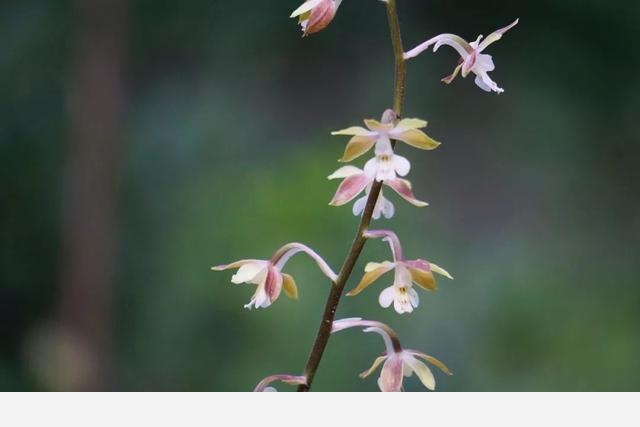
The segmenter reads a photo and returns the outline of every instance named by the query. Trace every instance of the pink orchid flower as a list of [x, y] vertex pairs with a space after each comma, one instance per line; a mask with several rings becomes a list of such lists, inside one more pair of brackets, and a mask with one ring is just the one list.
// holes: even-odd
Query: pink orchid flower
[[[419, 129], [427, 127], [427, 122], [419, 119], [402, 119], [397, 124], [393, 124], [397, 117], [396, 113], [389, 109], [383, 113], [381, 122], [371, 119], [363, 120], [367, 128], [355, 126], [332, 132], [332, 135], [341, 135], [352, 136], [340, 161], [347, 162], [354, 160], [376, 146], [375, 153], [377, 157], [385, 156], [385, 158], [379, 158], [378, 161], [383, 170], [394, 170], [402, 176], [409, 172], [409, 163], [404, 157], [394, 155], [391, 144], [391, 139], [402, 141], [414, 147], [425, 150], [433, 150], [441, 144], [434, 140]], [[377, 177], [378, 182], [386, 179], [383, 174]]]
[[394, 232], [387, 230], [369, 230], [364, 233], [364, 238], [381, 238], [389, 243], [393, 257], [393, 261], [384, 261], [380, 263], [368, 263], [365, 268], [365, 274], [358, 285], [354, 289], [347, 293], [348, 296], [354, 296], [360, 293], [387, 272], [394, 270], [394, 279], [393, 284], [382, 291], [379, 297], [379, 304], [384, 308], [390, 307], [392, 303], [396, 312], [400, 314], [412, 312], [419, 304], [419, 295], [413, 287], [413, 283], [426, 290], [431, 291], [436, 290], [437, 286], [433, 273], [437, 273], [450, 279], [454, 279], [446, 270], [434, 264], [424, 260], [405, 260], [398, 237]]
[[475, 81], [477, 86], [486, 91], [500, 93], [505, 92], [489, 77], [488, 73], [494, 70], [495, 66], [491, 55], [481, 53], [491, 44], [501, 39], [503, 34], [518, 24], [519, 20], [517, 18], [513, 23], [490, 34], [486, 39], [482, 40], [482, 35], [479, 36], [476, 41], [469, 43], [457, 35], [451, 34], [442, 34], [426, 41], [404, 54], [404, 59], [410, 59], [418, 55], [433, 45], [434, 53], [441, 45], [447, 45], [455, 49], [459, 54], [461, 58], [457, 66], [452, 74], [442, 79], [443, 83], [450, 84], [461, 71], [463, 79], [472, 71], [476, 76]]
[[[375, 175], [372, 170], [368, 172], [353, 166], [348, 165], [340, 168], [332, 174], [328, 176], [328, 179], [343, 179], [330, 203], [331, 206], [341, 206], [348, 203], [365, 190], [365, 196], [356, 201], [353, 207], [353, 212], [356, 216], [361, 215], [365, 207], [369, 192], [375, 179]], [[392, 189], [403, 198], [415, 206], [420, 207], [428, 206], [428, 203], [418, 200], [415, 196], [412, 191], [411, 183], [405, 179], [397, 178], [384, 180], [383, 184]], [[376, 203], [373, 216], [377, 220], [382, 213], [386, 218], [390, 218], [394, 215], [395, 209], [392, 203], [385, 198], [381, 193]]]
[[292, 276], [281, 272], [283, 268], [292, 256], [300, 252], [304, 252], [314, 260], [323, 273], [333, 281], [337, 278], [336, 274], [322, 258], [322, 257], [310, 248], [300, 243], [290, 243], [278, 249], [270, 260], [245, 259], [228, 264], [211, 267], [216, 271], [238, 268], [237, 272], [232, 277], [231, 282], [237, 284], [248, 283], [257, 285], [257, 289], [249, 303], [243, 307], [248, 308], [267, 308], [278, 298], [282, 290], [292, 299], [297, 299], [298, 295], [297, 286]]
[[274, 375], [267, 377], [259, 382], [255, 388], [253, 392], [277, 392], [276, 388], [269, 386], [272, 382], [278, 381], [291, 385], [299, 385], [306, 384], [306, 376], [297, 376], [289, 375], [283, 374], [285, 375]]
[[303, 33], [303, 37], [320, 31], [327, 27], [334, 18], [340, 5], [343, 0], [307, 0], [289, 16], [292, 18], [298, 17]]
[[398, 392], [403, 391], [403, 377], [410, 377], [415, 373], [426, 388], [433, 391], [436, 385], [434, 375], [427, 365], [418, 359], [422, 359], [438, 368], [447, 375], [452, 375], [451, 371], [439, 360], [431, 356], [416, 350], [403, 349], [395, 332], [384, 323], [366, 320], [359, 318], [352, 318], [333, 321], [332, 333], [338, 332], [348, 328], [357, 327], [362, 327], [364, 332], [374, 332], [379, 334], [383, 339], [387, 351], [375, 360], [373, 364], [368, 370], [361, 373], [360, 377], [365, 378], [372, 374], [381, 364], [383, 365], [377, 383], [382, 392]]

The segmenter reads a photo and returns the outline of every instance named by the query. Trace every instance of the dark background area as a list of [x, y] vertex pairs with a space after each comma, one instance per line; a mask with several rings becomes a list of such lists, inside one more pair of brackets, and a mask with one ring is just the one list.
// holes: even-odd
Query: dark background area
[[[337, 183], [327, 181], [347, 140], [328, 133], [378, 115], [392, 103], [393, 65], [384, 6], [375, 0], [344, 0], [335, 21], [322, 33], [303, 39], [290, 15], [298, 1], [236, 1], [80, 0], [6, 1], [0, 4], [0, 390], [250, 390], [261, 378], [274, 373], [301, 372], [323, 310], [329, 283], [305, 257], [294, 258], [286, 270], [297, 278], [301, 300], [280, 299], [268, 310], [244, 311], [254, 287], [229, 283], [231, 274], [210, 272], [210, 266], [242, 258], [266, 258], [283, 243], [301, 240], [319, 251], [336, 270], [347, 251], [358, 221], [347, 207], [327, 207]], [[458, 56], [445, 46], [436, 54], [426, 53], [409, 63], [406, 115], [430, 120], [428, 134], [444, 143], [436, 152], [419, 152], [400, 145], [398, 152], [412, 159], [414, 192], [432, 205], [420, 211], [394, 197], [396, 217], [375, 224], [398, 232], [409, 258], [427, 258], [448, 269], [456, 278], [431, 295], [421, 291], [421, 305], [413, 314], [401, 316], [376, 304], [385, 280], [341, 304], [338, 317], [362, 316], [384, 321], [397, 330], [404, 345], [440, 357], [456, 374], [451, 378], [436, 374], [439, 391], [638, 391], [640, 384], [640, 237], [639, 168], [640, 57], [633, 44], [640, 35], [640, 3], [628, 1], [497, 1], [397, 0], [406, 49], [445, 31], [473, 40], [520, 18], [520, 24], [488, 49], [498, 67], [491, 75], [506, 92], [499, 96], [481, 91], [470, 77], [447, 86], [439, 82], [454, 68]], [[378, 337], [353, 330], [333, 337], [316, 379], [315, 391], [376, 390], [375, 378], [357, 378], [382, 350]], [[368, 244], [348, 288], [356, 284], [365, 262], [387, 259], [385, 245]], [[414, 377], [405, 382], [408, 390], [422, 389]]]

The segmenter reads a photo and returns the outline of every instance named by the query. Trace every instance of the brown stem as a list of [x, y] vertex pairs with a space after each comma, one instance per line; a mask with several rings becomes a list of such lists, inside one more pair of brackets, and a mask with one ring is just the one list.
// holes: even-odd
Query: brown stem
[[[346, 284], [360, 255], [366, 240], [363, 235], [369, 226], [378, 197], [382, 186], [382, 182], [375, 181], [371, 189], [356, 235], [336, 280], [333, 284], [325, 306], [324, 314], [305, 368], [305, 373], [307, 380], [306, 384], [298, 386], [298, 391], [304, 392], [309, 391], [331, 334], [332, 323], [335, 317], [336, 311]], [[402, 113], [405, 90], [406, 70], [403, 55], [403, 47], [396, 5], [396, 0], [386, 0], [387, 14], [395, 61], [395, 84], [393, 108], [399, 118]]]

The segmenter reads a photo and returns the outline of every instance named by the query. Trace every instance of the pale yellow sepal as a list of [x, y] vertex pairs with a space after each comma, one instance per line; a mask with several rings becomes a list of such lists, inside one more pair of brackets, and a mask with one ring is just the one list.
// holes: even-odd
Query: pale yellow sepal
[[360, 136], [371, 136], [372, 132], [362, 127], [354, 126], [347, 128], [336, 131], [331, 132], [331, 135], [339, 135]]
[[435, 378], [432, 372], [427, 365], [413, 357], [405, 362], [413, 371], [418, 377], [424, 386], [429, 390], [434, 391], [436, 386]]
[[453, 375], [453, 372], [442, 362], [434, 357], [431, 356], [420, 352], [412, 352], [413, 356], [419, 357], [431, 364], [435, 366], [447, 375]]
[[290, 16], [290, 18], [294, 18], [295, 17], [309, 12], [320, 3], [321, 3], [321, 0], [309, 0], [311, 1], [307, 1], [300, 6], [295, 10], [294, 10]]
[[298, 300], [298, 291], [297, 286], [292, 276], [288, 275], [290, 274], [283, 273], [283, 289], [286, 295], [290, 298], [294, 300]]
[[385, 262], [376, 269], [366, 272], [358, 285], [352, 290], [345, 295], [350, 296], [355, 296], [361, 292], [369, 286], [380, 277], [394, 267], [393, 263]]
[[374, 146], [375, 142], [375, 137], [368, 136], [364, 136], [356, 135], [350, 140], [345, 149], [345, 151], [341, 159], [338, 160], [341, 162], [349, 162], [357, 158], [362, 155], [368, 151]]
[[386, 267], [392, 263], [388, 261], [383, 261], [382, 263], [372, 262], [367, 263], [364, 269], [365, 272], [370, 272], [377, 269], [382, 267]]
[[431, 262], [430, 267], [431, 271], [453, 280], [453, 278], [447, 271], [440, 267], [432, 263]]
[[401, 119], [395, 127], [397, 129], [418, 129], [426, 127], [428, 124], [428, 122], [420, 119], [412, 118]]
[[391, 124], [383, 124], [376, 120], [372, 119], [365, 119], [364, 122], [367, 127], [373, 131], [378, 132], [386, 132], [392, 129], [393, 129], [394, 125], [390, 123]]
[[422, 288], [426, 290], [432, 291], [437, 289], [436, 282], [432, 272], [419, 269], [415, 268], [410, 268], [411, 275], [412, 281]]
[[371, 367], [367, 370], [359, 374], [360, 378], [365, 378], [372, 374], [387, 358], [387, 356], [381, 356], [377, 358], [376, 358]]
[[441, 143], [436, 141], [430, 137], [420, 130], [416, 129], [408, 129], [406, 130], [392, 135], [393, 138], [404, 142], [416, 148], [427, 150], [432, 150], [438, 147]]

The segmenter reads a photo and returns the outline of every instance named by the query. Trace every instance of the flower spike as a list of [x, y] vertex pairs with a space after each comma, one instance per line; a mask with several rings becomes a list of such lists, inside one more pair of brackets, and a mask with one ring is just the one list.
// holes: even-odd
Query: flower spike
[[323, 273], [334, 282], [338, 276], [317, 253], [307, 246], [300, 243], [289, 243], [278, 250], [270, 260], [261, 260], [251, 259], [241, 260], [230, 264], [214, 266], [212, 270], [219, 271], [238, 268], [237, 272], [232, 277], [231, 282], [237, 284], [248, 283], [257, 285], [257, 289], [249, 303], [243, 307], [248, 308], [268, 308], [278, 297], [283, 289], [286, 295], [292, 299], [297, 299], [298, 293], [296, 284], [292, 276], [282, 273], [282, 269], [292, 256], [300, 252], [304, 252], [314, 260]]
[[298, 376], [288, 375], [272, 375], [261, 380], [257, 385], [253, 391], [256, 392], [277, 392], [278, 390], [268, 385], [276, 381], [283, 382], [290, 385], [299, 385], [306, 384], [307, 380], [305, 376]]
[[378, 382], [379, 389], [384, 392], [398, 392], [403, 390], [403, 376], [410, 377], [415, 373], [426, 388], [430, 390], [435, 390], [435, 378], [427, 365], [417, 358], [420, 358], [440, 369], [445, 374], [452, 375], [451, 371], [442, 362], [435, 358], [419, 351], [403, 349], [395, 332], [385, 324], [376, 321], [364, 320], [358, 317], [333, 321], [332, 334], [353, 327], [362, 327], [364, 332], [375, 332], [381, 336], [385, 344], [386, 352], [375, 360], [372, 366], [367, 370], [361, 373], [359, 377], [364, 378], [370, 375], [382, 364], [382, 368]]
[[495, 66], [491, 55], [481, 54], [488, 46], [502, 38], [503, 34], [518, 24], [519, 18], [512, 23], [505, 27], [495, 31], [482, 41], [482, 36], [479, 36], [476, 41], [469, 43], [459, 36], [452, 34], [441, 34], [426, 41], [414, 48], [404, 54], [404, 59], [409, 59], [415, 57], [432, 46], [435, 53], [441, 45], [447, 45], [456, 50], [460, 56], [460, 60], [452, 74], [442, 79], [443, 83], [450, 84], [460, 72], [464, 79], [471, 71], [476, 75], [475, 84], [485, 91], [489, 92], [493, 91], [499, 94], [505, 92], [489, 77], [488, 73], [494, 70]]
[[419, 304], [419, 295], [413, 287], [413, 283], [429, 292], [437, 289], [434, 273], [442, 275], [450, 279], [454, 279], [447, 271], [436, 265], [420, 259], [416, 260], [405, 260], [400, 242], [396, 234], [388, 230], [366, 230], [363, 235], [366, 239], [380, 238], [389, 243], [393, 257], [393, 261], [384, 261], [380, 263], [370, 263], [365, 266], [365, 273], [358, 285], [345, 295], [350, 296], [355, 296], [364, 290], [389, 271], [394, 270], [394, 280], [392, 285], [384, 289], [379, 296], [379, 304], [384, 308], [390, 307], [392, 303], [396, 312], [400, 314], [412, 312]]

